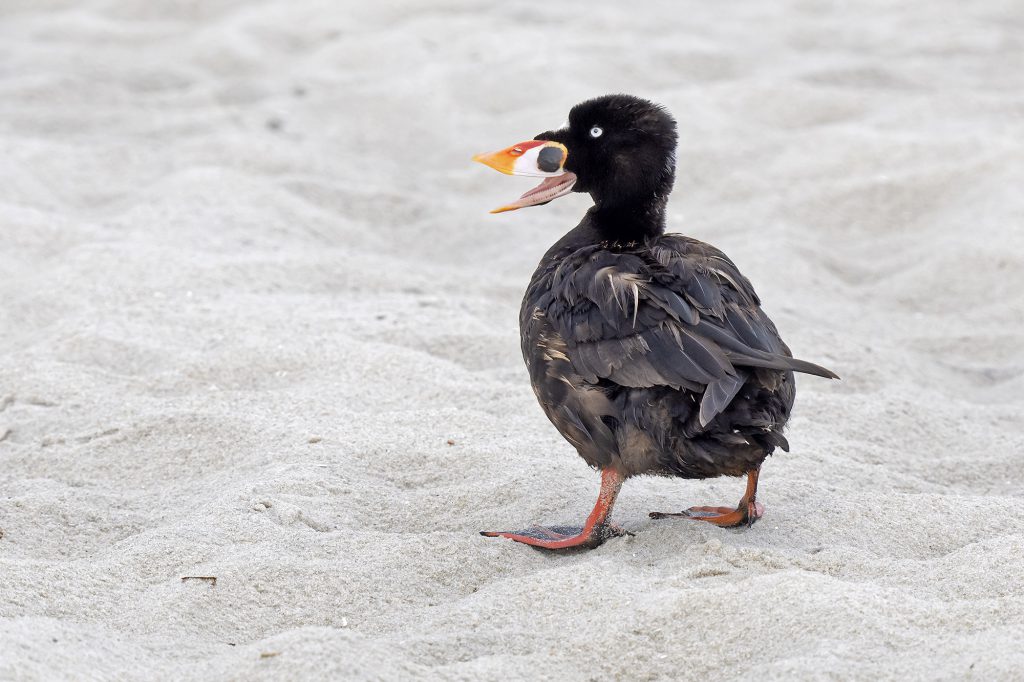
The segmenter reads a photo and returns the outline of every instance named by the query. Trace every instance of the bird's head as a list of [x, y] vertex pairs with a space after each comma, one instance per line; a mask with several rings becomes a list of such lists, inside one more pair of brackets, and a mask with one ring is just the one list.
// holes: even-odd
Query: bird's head
[[566, 126], [542, 133], [533, 139], [496, 152], [478, 155], [473, 159], [507, 174], [543, 177], [542, 183], [516, 201], [491, 212], [502, 212], [545, 203], [573, 191], [590, 193], [598, 207], [617, 207], [654, 201], [667, 195], [671, 189], [675, 171], [676, 122], [663, 107], [635, 96], [618, 94], [599, 97], [580, 103], [571, 109]]

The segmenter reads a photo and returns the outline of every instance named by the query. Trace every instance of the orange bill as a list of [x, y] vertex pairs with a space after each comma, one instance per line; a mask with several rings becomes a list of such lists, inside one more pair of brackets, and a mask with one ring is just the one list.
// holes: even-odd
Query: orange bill
[[539, 140], [529, 140], [498, 151], [476, 155], [472, 159], [505, 174], [539, 177], [545, 178], [540, 185], [524, 194], [514, 202], [491, 211], [491, 213], [499, 213], [529, 206], [540, 205], [571, 192], [577, 178], [573, 173], [565, 171], [564, 166], [569, 153], [566, 147], [558, 142]]

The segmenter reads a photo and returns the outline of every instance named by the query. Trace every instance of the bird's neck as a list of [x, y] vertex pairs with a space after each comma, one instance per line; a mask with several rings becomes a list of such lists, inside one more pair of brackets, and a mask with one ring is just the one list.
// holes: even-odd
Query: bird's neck
[[656, 194], [633, 201], [622, 201], [612, 204], [606, 203], [595, 197], [595, 205], [587, 212], [591, 222], [602, 241], [623, 243], [632, 242], [641, 242], [664, 233], [665, 227], [665, 216], [667, 200], [667, 194]]

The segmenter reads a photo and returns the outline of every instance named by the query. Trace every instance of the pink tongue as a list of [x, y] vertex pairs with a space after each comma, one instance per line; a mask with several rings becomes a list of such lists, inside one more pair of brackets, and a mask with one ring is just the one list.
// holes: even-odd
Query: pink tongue
[[498, 213], [535, 205], [545, 203], [570, 192], [576, 180], [576, 175], [567, 172], [559, 176], [545, 178], [538, 186], [525, 193], [517, 200], [510, 204], [491, 211], [491, 213]]
[[520, 200], [527, 198], [553, 188], [567, 180], [564, 176], [547, 177], [536, 187], [528, 191], [521, 196]]

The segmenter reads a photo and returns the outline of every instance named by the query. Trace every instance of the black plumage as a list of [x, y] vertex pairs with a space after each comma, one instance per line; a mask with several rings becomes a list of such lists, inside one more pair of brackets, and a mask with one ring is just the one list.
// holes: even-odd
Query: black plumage
[[762, 513], [754, 498], [758, 467], [776, 448], [789, 449], [783, 432], [795, 398], [794, 371], [835, 378], [827, 368], [793, 358], [748, 280], [725, 254], [708, 244], [677, 234], [665, 234], [665, 204], [674, 180], [676, 123], [663, 108], [633, 96], [613, 95], [584, 102], [571, 110], [568, 127], [535, 138], [565, 146], [564, 173], [576, 174], [575, 191], [589, 192], [595, 202], [582, 221], [546, 252], [532, 278], [520, 309], [522, 350], [538, 400], [549, 419], [588, 464], [603, 471], [605, 509], [575, 534], [542, 529], [491, 534], [550, 548], [598, 544], [611, 533], [607, 519], [621, 480], [643, 474], [696, 478], [749, 475], [748, 492], [737, 509], [698, 507], [682, 514], [724, 525], [751, 523]]

